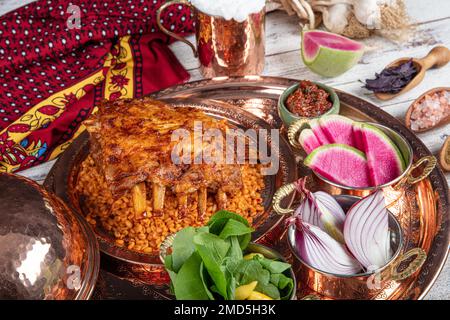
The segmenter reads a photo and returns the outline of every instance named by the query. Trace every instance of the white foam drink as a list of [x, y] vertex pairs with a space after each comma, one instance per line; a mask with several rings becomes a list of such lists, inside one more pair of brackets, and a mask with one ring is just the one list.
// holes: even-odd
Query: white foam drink
[[223, 17], [224, 19], [229, 20], [234, 19], [235, 21], [242, 22], [251, 14], [259, 12], [263, 9], [265, 4], [265, 0], [191, 0], [191, 2], [196, 8], [204, 13], [215, 16]]

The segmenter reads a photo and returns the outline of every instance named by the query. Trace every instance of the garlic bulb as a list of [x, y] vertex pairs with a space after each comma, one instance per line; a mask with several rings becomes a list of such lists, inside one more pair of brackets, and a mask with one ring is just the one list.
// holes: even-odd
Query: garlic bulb
[[358, 0], [353, 2], [353, 8], [355, 16], [359, 22], [366, 26], [369, 29], [381, 29], [381, 8], [377, 0]]
[[342, 33], [348, 24], [348, 18], [351, 11], [351, 6], [348, 4], [339, 3], [329, 7], [325, 7], [322, 11], [323, 22], [325, 26], [329, 31], [340, 34]]

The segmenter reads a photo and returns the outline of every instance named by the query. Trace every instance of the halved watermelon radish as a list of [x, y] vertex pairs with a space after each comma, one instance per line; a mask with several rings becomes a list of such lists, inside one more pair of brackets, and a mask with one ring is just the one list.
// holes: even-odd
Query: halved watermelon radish
[[363, 123], [359, 126], [361, 131], [361, 144], [366, 155], [370, 178], [373, 186], [377, 186], [385, 184], [395, 179], [403, 173], [406, 167], [403, 157], [399, 149], [395, 144], [383, 131], [372, 125]]
[[308, 121], [308, 124], [314, 134], [321, 145], [325, 145], [330, 143], [324, 132], [323, 132], [318, 119], [316, 118]]
[[322, 131], [327, 138], [330, 143], [345, 144], [353, 147], [357, 147], [353, 131], [353, 125], [354, 121], [349, 118], [343, 116], [337, 115], [327, 115], [323, 116], [319, 119], [319, 123]]
[[326, 77], [335, 77], [345, 72], [355, 65], [360, 59], [364, 51], [363, 45], [360, 43], [340, 35], [323, 31], [312, 30], [302, 32], [302, 58], [306, 66], [310, 68], [313, 72]]
[[341, 144], [328, 144], [315, 149], [312, 153], [308, 155], [304, 161], [304, 164], [320, 175], [329, 180], [336, 183], [350, 187], [368, 187], [371, 185], [368, 171], [367, 161], [364, 153], [352, 147]]
[[311, 129], [305, 129], [301, 131], [299, 138], [299, 142], [307, 154], [311, 153], [313, 150], [321, 146], [322, 145], [317, 138]]

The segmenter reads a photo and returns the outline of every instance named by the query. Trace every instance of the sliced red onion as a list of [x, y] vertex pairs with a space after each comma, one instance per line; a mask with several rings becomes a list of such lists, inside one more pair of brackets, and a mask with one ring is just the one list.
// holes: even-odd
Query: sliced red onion
[[391, 257], [390, 241], [389, 220], [388, 212], [386, 208], [383, 192], [380, 190], [357, 202], [348, 211], [344, 226], [344, 238], [348, 248], [358, 261], [369, 271], [385, 266]]
[[322, 271], [335, 274], [344, 275], [353, 275], [358, 273], [362, 270], [362, 266], [359, 263], [347, 250], [345, 246], [337, 241], [318, 227], [302, 221], [300, 217], [295, 218], [296, 232], [296, 241], [298, 253], [302, 260], [311, 266]]
[[304, 184], [305, 179], [298, 181], [297, 189], [304, 194], [305, 198], [301, 205], [297, 209], [294, 215], [299, 216], [305, 222], [317, 226], [341, 243], [344, 243], [343, 229], [344, 223], [346, 217], [344, 211], [334, 197], [324, 192], [320, 191], [313, 193], [306, 189]]

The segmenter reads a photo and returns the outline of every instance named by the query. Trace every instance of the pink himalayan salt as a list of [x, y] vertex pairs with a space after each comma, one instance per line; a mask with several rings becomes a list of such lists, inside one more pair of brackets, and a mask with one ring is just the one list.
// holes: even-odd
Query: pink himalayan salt
[[450, 116], [450, 92], [446, 90], [442, 90], [434, 93], [430, 95], [425, 95], [413, 108], [411, 115], [411, 129], [414, 131], [431, 128], [441, 122], [445, 118]]

